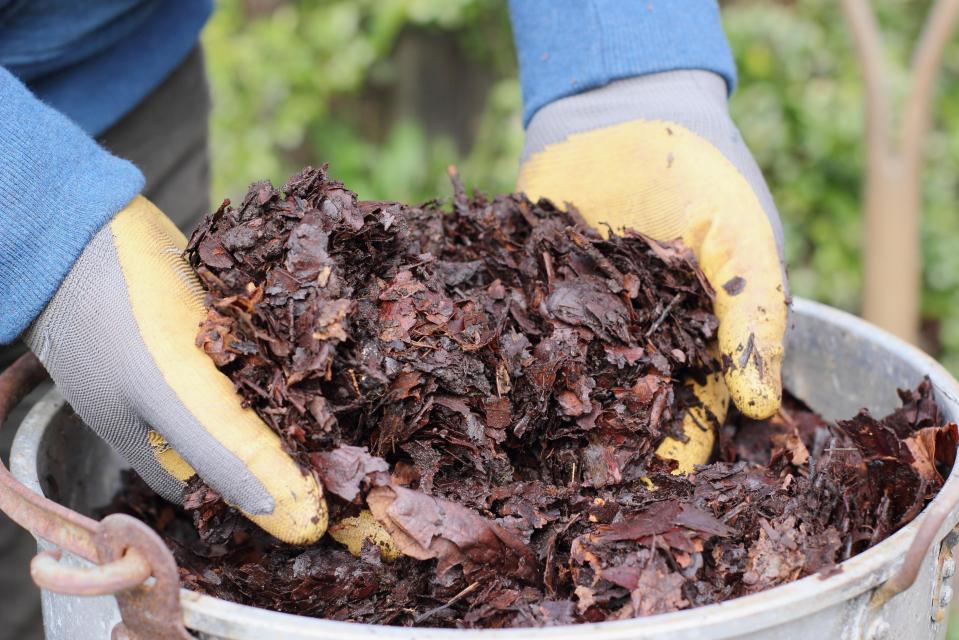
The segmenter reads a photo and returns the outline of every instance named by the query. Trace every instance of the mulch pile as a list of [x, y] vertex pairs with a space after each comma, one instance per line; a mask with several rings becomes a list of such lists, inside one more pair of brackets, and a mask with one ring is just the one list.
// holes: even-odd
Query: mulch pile
[[184, 587], [233, 601], [301, 615], [395, 625], [478, 627], [532, 626], [621, 619], [689, 608], [750, 594], [815, 573], [835, 571], [837, 564], [884, 539], [914, 518], [942, 485], [956, 454], [957, 426], [942, 422], [928, 382], [900, 394], [903, 407], [880, 421], [865, 412], [831, 426], [791, 397], [770, 421], [751, 421], [734, 414], [720, 428], [716, 460], [686, 477], [670, 475], [675, 463], [658, 458], [653, 451], [667, 434], [680, 435], [682, 415], [696, 399], [685, 383], [722, 367], [705, 348], [716, 332], [711, 291], [691, 254], [678, 243], [659, 243], [633, 232], [606, 238], [583, 225], [577, 213], [515, 194], [493, 198], [467, 195], [455, 175], [452, 213], [433, 202], [418, 207], [361, 200], [321, 169], [307, 168], [278, 190], [266, 182], [254, 184], [238, 208], [226, 201], [193, 235], [186, 253], [207, 289], [208, 315], [197, 342], [233, 381], [244, 400], [278, 433], [302, 467], [322, 480], [334, 522], [369, 508], [408, 555], [389, 562], [368, 542], [357, 558], [328, 536], [310, 548], [283, 545], [250, 524], [197, 479], [188, 486], [184, 509], [165, 503], [132, 477], [112, 508], [144, 518], [163, 535], [177, 558]]

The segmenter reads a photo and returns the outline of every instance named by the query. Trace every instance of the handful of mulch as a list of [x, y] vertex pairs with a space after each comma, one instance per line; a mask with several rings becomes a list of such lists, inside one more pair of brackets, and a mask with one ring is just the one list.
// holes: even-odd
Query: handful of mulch
[[175, 553], [185, 587], [244, 604], [332, 619], [403, 625], [497, 627], [589, 622], [654, 614], [726, 600], [827, 570], [887, 537], [914, 518], [942, 485], [957, 450], [957, 426], [942, 423], [927, 380], [915, 392], [901, 391], [903, 408], [879, 421], [865, 412], [832, 427], [792, 398], [772, 420], [757, 422], [734, 417], [719, 426], [718, 461], [686, 477], [671, 475], [676, 463], [656, 457], [655, 448], [668, 435], [681, 438], [683, 412], [697, 400], [684, 381], [701, 380], [721, 366], [705, 348], [717, 329], [710, 289], [691, 254], [680, 243], [659, 243], [634, 232], [605, 238], [582, 224], [577, 213], [515, 194], [492, 199], [467, 195], [455, 176], [452, 213], [433, 202], [417, 207], [361, 200], [318, 168], [296, 174], [282, 190], [257, 182], [236, 209], [227, 202], [194, 232], [187, 255], [207, 289], [209, 313], [197, 341], [236, 385], [244, 400], [277, 432], [306, 471], [318, 474], [335, 524], [369, 509], [405, 554], [386, 561], [371, 540], [352, 553], [328, 537], [308, 549], [281, 544], [254, 527], [197, 479], [188, 488], [184, 511], [165, 503], [133, 479], [113, 508], [140, 516], [159, 530]]

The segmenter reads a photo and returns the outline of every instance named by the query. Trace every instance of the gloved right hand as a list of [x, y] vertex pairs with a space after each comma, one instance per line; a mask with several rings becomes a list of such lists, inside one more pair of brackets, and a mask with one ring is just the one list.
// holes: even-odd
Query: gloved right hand
[[677, 460], [681, 472], [707, 461], [714, 439], [707, 413], [721, 425], [730, 399], [746, 415], [759, 420], [775, 414], [781, 403], [781, 368], [788, 299], [781, 251], [778, 215], [761, 174], [728, 113], [724, 79], [707, 71], [683, 70], [631, 78], [557, 100], [538, 110], [529, 124], [518, 188], [532, 198], [547, 197], [555, 202], [575, 204], [587, 222], [599, 227], [608, 222], [614, 232], [629, 228], [666, 242], [680, 237], [693, 252], [716, 293], [714, 308], [719, 321], [718, 348], [726, 368], [721, 380], [717, 375], [693, 389], [705, 407], [692, 410], [684, 421], [685, 443], [668, 437], [658, 451], [661, 457]]
[[199, 323], [204, 319], [203, 292], [190, 266], [181, 257], [187, 240], [166, 217], [147, 200], [138, 196], [90, 241], [49, 303], [25, 334], [26, 342], [42, 361], [63, 395], [84, 421], [113, 446], [158, 493], [173, 501], [180, 501], [185, 481], [195, 473], [260, 527], [286, 543], [312, 543], [321, 537], [327, 529], [327, 510], [321, 486], [313, 475], [305, 474], [285, 452], [278, 436], [250, 409], [244, 408], [231, 382], [194, 343]]

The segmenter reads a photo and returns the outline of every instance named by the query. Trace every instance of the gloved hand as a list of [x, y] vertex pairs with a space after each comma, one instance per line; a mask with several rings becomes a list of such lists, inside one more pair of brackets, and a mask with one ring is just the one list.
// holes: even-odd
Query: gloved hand
[[284, 451], [277, 435], [249, 409], [243, 408], [234, 387], [194, 342], [199, 323], [204, 319], [203, 292], [189, 265], [180, 257], [187, 241], [171, 222], [146, 199], [138, 196], [90, 241], [55, 294], [24, 336], [29, 346], [36, 353], [67, 400], [88, 425], [113, 445], [160, 495], [179, 502], [185, 481], [196, 472], [213, 488], [264, 530], [289, 543], [310, 543], [322, 536], [327, 526], [327, 511], [321, 487], [313, 476], [304, 474]]
[[[557, 100], [539, 110], [529, 123], [518, 188], [532, 198], [547, 197], [558, 203], [573, 203], [591, 225], [609, 224], [614, 230], [628, 227], [660, 240], [680, 238], [692, 249], [716, 294], [715, 311], [720, 321], [718, 345], [726, 365], [725, 386], [737, 407], [748, 416], [761, 419], [774, 414], [781, 402], [782, 343], [787, 319], [787, 292], [781, 252], [781, 229], [777, 212], [759, 170], [727, 112], [725, 80], [707, 71], [674, 71], [616, 81], [604, 87]], [[729, 398], [718, 379], [695, 392], [721, 421]], [[662, 446], [673, 451], [691, 447], [698, 452], [679, 463], [691, 470], [690, 460], [704, 462], [713, 442], [698, 436], [690, 445], [668, 441]], [[687, 435], [703, 432], [691, 417], [687, 418]]]

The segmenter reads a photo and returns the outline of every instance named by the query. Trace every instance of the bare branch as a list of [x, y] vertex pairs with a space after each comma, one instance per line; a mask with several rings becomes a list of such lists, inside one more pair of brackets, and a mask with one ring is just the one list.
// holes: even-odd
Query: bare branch
[[914, 166], [917, 172], [921, 156], [922, 145], [929, 125], [933, 89], [944, 50], [954, 30], [959, 13], [959, 0], [938, 0], [932, 8], [927, 18], [919, 41], [915, 49], [911, 67], [912, 78], [904, 107], [902, 129], [899, 144], [907, 167]]
[[891, 112], [886, 84], [886, 60], [880, 30], [874, 14], [867, 0], [842, 0], [842, 6], [845, 17], [852, 33], [857, 55], [864, 76], [866, 115], [866, 133], [870, 162], [875, 161], [889, 143], [888, 133], [891, 128]]

